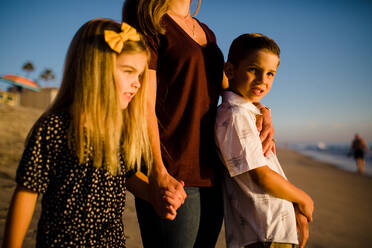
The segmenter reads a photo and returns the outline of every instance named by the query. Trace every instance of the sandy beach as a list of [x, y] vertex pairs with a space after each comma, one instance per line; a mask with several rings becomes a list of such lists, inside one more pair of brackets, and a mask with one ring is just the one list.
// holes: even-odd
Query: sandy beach
[[[306, 247], [317, 248], [327, 247], [342, 248], [362, 248], [371, 247], [372, 241], [372, 177], [362, 176], [353, 173], [340, 170], [328, 164], [313, 160], [296, 152], [283, 148], [278, 148], [279, 159], [290, 181], [310, 194], [315, 202], [314, 220], [310, 227], [310, 238]], [[0, 239], [2, 243], [6, 217], [12, 193], [15, 187], [14, 177], [18, 162], [22, 153], [24, 141], [28, 131], [41, 112], [40, 110], [18, 107], [12, 107], [0, 105]], [[142, 247], [132, 194], [128, 194], [127, 206], [124, 219], [127, 239], [127, 247]], [[38, 217], [40, 213], [40, 200], [24, 243], [24, 247], [34, 247]], [[225, 247], [223, 229], [216, 247]]]

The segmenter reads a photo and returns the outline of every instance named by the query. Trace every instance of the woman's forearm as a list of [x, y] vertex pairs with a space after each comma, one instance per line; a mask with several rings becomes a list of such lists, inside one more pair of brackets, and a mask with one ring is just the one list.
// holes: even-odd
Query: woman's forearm
[[161, 151], [159, 130], [157, 118], [155, 113], [156, 97], [156, 70], [149, 70], [148, 112], [148, 132], [154, 158], [154, 162], [149, 173], [149, 184], [152, 190], [152, 194], [149, 196], [154, 208], [159, 215], [169, 219], [174, 219], [176, 214], [168, 212], [167, 209], [168, 202], [164, 199], [164, 192], [167, 191], [172, 192], [179, 200], [179, 202], [183, 202], [186, 197], [186, 194], [183, 187], [183, 183], [178, 181], [169, 174], [166, 169], [162, 160]]
[[160, 138], [157, 117], [155, 112], [157, 88], [156, 74], [156, 70], [149, 70], [148, 94], [147, 107], [148, 111], [148, 133], [153, 154], [154, 162], [149, 173], [150, 180], [159, 178], [163, 175], [167, 173], [166, 169], [163, 163], [161, 155]]
[[160, 138], [158, 124], [154, 109], [153, 111], [149, 110], [148, 113], [148, 129], [150, 142], [153, 154], [154, 163], [153, 164], [150, 171], [149, 175], [151, 178], [154, 177], [158, 177], [167, 172], [162, 160], [160, 142]]

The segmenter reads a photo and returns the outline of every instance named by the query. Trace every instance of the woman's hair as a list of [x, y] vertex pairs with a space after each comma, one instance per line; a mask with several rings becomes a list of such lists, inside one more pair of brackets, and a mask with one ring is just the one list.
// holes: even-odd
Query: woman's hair
[[[51, 106], [40, 119], [49, 114], [60, 111], [68, 111], [71, 116], [71, 120], [68, 132], [69, 147], [74, 151], [79, 159], [79, 163], [83, 163], [93, 159], [93, 165], [98, 168], [104, 166], [111, 174], [115, 175], [120, 172], [120, 153], [124, 155], [127, 168], [132, 169], [139, 169], [143, 160], [147, 166], [152, 164], [152, 155], [148, 135], [146, 116], [146, 97], [147, 65], [141, 79], [141, 86], [126, 109], [120, 109], [118, 87], [115, 81], [114, 73], [117, 54], [109, 47], [104, 38], [104, 30], [112, 30], [120, 34], [122, 25], [114, 21], [107, 19], [96, 19], [88, 22], [81, 27], [74, 36], [67, 53], [62, 81], [58, 94]], [[127, 40], [121, 53], [145, 53], [149, 58], [149, 53], [143, 41], [133, 41]]]
[[154, 36], [158, 34], [164, 34], [165, 30], [161, 23], [162, 17], [166, 14], [168, 7], [168, 0], [126, 0], [123, 6], [122, 13], [122, 21], [126, 22], [134, 27], [146, 36]]
[[[122, 13], [122, 21], [126, 22], [134, 27], [146, 36], [154, 36], [165, 33], [165, 28], [162, 26], [161, 21], [162, 17], [167, 13], [169, 0], [126, 0], [123, 6]], [[195, 16], [199, 10], [200, 6], [201, 0], [198, 0], [198, 4], [196, 9], [192, 16]]]

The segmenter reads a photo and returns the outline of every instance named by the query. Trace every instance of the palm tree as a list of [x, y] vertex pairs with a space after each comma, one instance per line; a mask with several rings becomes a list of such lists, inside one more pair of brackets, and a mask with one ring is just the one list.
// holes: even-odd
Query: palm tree
[[33, 63], [29, 61], [28, 61], [24, 63], [22, 67], [22, 71], [23, 69], [26, 73], [28, 78], [29, 76], [29, 74], [35, 70]]
[[55, 75], [51, 69], [45, 69], [40, 75], [40, 79], [44, 80], [46, 82], [46, 86], [48, 86], [48, 81], [54, 81], [56, 77], [55, 76]]

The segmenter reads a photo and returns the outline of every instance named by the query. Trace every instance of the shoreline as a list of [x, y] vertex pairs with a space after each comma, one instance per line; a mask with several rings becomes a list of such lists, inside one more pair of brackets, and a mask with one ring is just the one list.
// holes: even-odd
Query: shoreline
[[345, 171], [335, 167], [332, 164], [315, 160], [308, 156], [302, 154], [297, 151], [284, 148], [278, 148], [278, 158], [288, 178], [292, 183], [306, 192], [313, 198], [315, 205], [314, 216], [314, 220], [310, 225], [310, 237], [306, 247], [312, 247], [316, 248], [327, 247], [347, 248], [351, 247], [355, 248], [359, 248], [369, 247], [372, 241], [372, 237], [370, 227], [372, 223], [372, 177], [360, 175], [349, 171]]
[[[337, 169], [353, 173], [358, 173], [358, 171], [356, 163], [353, 157], [349, 156], [343, 156], [334, 154], [318, 152], [319, 151], [307, 150], [299, 150], [295, 148], [283, 148], [285, 149], [289, 149], [300, 154], [310, 158], [311, 159], [316, 161], [319, 162], [325, 163]], [[372, 177], [372, 165], [370, 161], [366, 159], [365, 158], [364, 176]]]
[[[323, 150], [319, 151], [311, 149], [296, 148], [296, 147], [282, 147], [285, 149], [289, 149], [299, 153], [312, 159], [319, 162], [323, 162], [328, 164], [340, 170], [356, 173], [358, 173], [358, 171], [355, 159], [351, 155], [347, 156], [346, 154], [340, 153], [342, 154], [337, 154]], [[363, 176], [372, 177], [372, 165], [371, 158], [370, 154], [366, 153], [364, 159], [365, 163]]]

